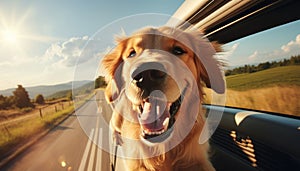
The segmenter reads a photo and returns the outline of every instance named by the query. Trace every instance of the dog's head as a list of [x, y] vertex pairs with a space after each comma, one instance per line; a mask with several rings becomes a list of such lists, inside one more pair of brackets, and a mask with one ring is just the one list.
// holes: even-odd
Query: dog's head
[[[108, 54], [103, 58], [102, 63], [107, 73], [106, 78], [108, 85], [106, 91], [106, 97], [109, 102], [119, 102], [118, 113], [122, 114], [125, 119], [128, 119], [140, 125], [140, 137], [145, 140], [151, 142], [161, 142], [167, 139], [174, 130], [175, 124], [181, 124], [188, 122], [192, 125], [193, 121], [188, 119], [190, 114], [194, 120], [199, 111], [191, 111], [192, 106], [198, 106], [204, 95], [202, 88], [204, 84], [218, 92], [224, 92], [224, 84], [223, 77], [219, 68], [219, 63], [212, 57], [219, 48], [216, 44], [215, 48], [207, 41], [201, 38], [200, 32], [194, 31], [186, 32], [181, 30], [168, 27], [162, 27], [158, 28], [146, 28], [139, 31], [129, 37], [120, 38], [117, 45], [110, 54]], [[180, 111], [185, 105], [185, 113]]]

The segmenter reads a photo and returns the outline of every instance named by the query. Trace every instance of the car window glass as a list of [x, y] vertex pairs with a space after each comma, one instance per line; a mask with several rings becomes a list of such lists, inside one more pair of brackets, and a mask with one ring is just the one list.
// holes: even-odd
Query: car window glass
[[[300, 104], [299, 102], [300, 94], [300, 32], [300, 20], [290, 23], [237, 40], [224, 45], [224, 51], [216, 56], [226, 63], [225, 72], [227, 88], [226, 101], [226, 106], [266, 111], [292, 115], [300, 115]], [[209, 103], [209, 94], [207, 102]]]

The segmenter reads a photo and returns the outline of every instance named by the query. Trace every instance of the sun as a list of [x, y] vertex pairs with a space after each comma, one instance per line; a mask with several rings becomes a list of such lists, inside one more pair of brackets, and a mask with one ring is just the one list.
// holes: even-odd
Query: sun
[[10, 30], [6, 30], [4, 31], [2, 36], [3, 36], [4, 41], [10, 44], [17, 44], [17, 38], [18, 36], [16, 31]]

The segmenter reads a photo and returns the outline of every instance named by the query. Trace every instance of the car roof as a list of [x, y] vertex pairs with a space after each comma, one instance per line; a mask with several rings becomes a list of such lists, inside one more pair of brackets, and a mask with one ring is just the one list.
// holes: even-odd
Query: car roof
[[204, 0], [200, 1], [186, 0], [178, 9], [174, 14], [173, 17], [180, 20], [174, 20], [170, 19], [166, 25], [180, 26], [182, 28], [186, 28], [189, 26], [182, 21], [187, 21], [198, 29], [203, 30], [208, 39], [212, 41], [217, 41], [222, 44], [230, 42], [255, 33], [300, 19], [300, 0], [242, 0], [244, 1], [236, 0], [216, 0], [218, 1]]

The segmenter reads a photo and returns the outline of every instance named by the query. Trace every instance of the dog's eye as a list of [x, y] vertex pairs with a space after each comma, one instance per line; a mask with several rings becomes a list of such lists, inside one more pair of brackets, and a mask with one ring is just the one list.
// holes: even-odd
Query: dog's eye
[[128, 57], [134, 57], [136, 55], [136, 51], [135, 50], [131, 50]]
[[175, 55], [181, 55], [187, 52], [185, 51], [181, 48], [182, 47], [176, 46], [174, 48], [173, 46], [172, 53]]

